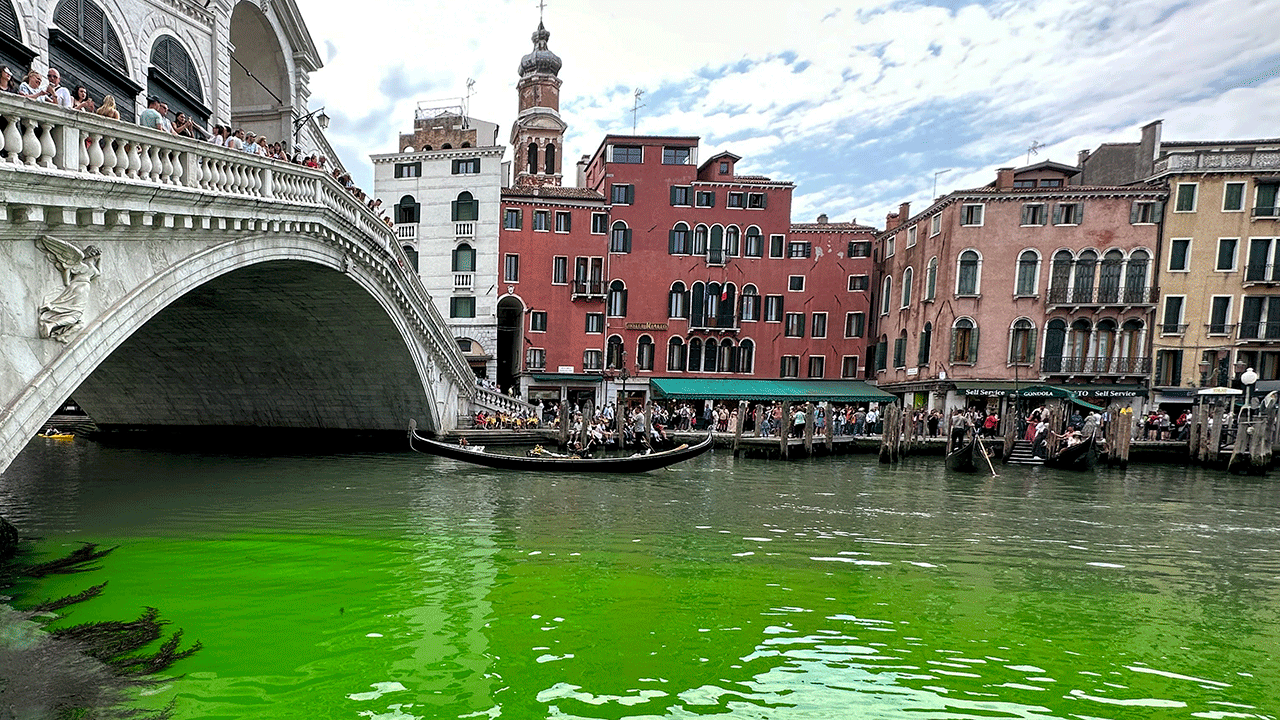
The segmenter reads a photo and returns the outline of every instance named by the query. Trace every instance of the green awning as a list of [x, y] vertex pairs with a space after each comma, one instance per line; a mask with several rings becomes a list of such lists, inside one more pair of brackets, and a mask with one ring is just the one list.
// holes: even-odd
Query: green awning
[[590, 383], [598, 383], [602, 380], [600, 375], [593, 375], [562, 373], [550, 373], [548, 374], [531, 374], [530, 376], [534, 382], [541, 382], [560, 383], [567, 382]]
[[1019, 384], [1012, 381], [956, 381], [955, 385], [956, 391], [961, 394], [971, 396], [1001, 397], [1012, 394], [1018, 389], [1027, 387], [1027, 384]]
[[896, 397], [860, 381], [778, 380], [723, 378], [652, 378], [649, 385], [656, 399], [713, 399], [763, 401], [779, 401], [894, 402]]
[[1019, 395], [1023, 397], [1036, 398], [1056, 398], [1067, 399], [1085, 408], [1099, 412], [1106, 412], [1103, 408], [1085, 401], [1080, 398], [1076, 391], [1062, 387], [1046, 385], [1033, 385], [1020, 390]]

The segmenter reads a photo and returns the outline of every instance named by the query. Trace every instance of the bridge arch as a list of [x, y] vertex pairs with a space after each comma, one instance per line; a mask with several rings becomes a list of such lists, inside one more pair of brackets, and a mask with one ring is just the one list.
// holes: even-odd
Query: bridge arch
[[230, 22], [230, 42], [235, 51], [231, 55], [230, 109], [232, 126], [246, 129], [274, 140], [287, 138], [291, 148], [293, 143], [291, 122], [294, 105], [297, 73], [292, 50], [285, 52], [289, 45], [287, 35], [271, 15], [265, 14], [256, 2], [240, 0], [232, 11]]
[[[444, 406], [453, 381], [435, 366], [430, 349], [415, 340], [412, 323], [382, 289], [375, 269], [350, 261], [341, 248], [322, 239], [300, 235], [265, 234], [218, 244], [192, 255], [139, 285], [91, 322], [18, 395], [11, 420], [3, 425], [4, 446], [21, 448], [70, 393], [101, 425], [251, 425], [269, 427], [398, 430], [412, 417], [431, 429], [440, 429], [453, 408]], [[252, 364], [236, 363], [236, 356], [252, 351]], [[239, 367], [263, 367], [263, 372], [245, 376]]]

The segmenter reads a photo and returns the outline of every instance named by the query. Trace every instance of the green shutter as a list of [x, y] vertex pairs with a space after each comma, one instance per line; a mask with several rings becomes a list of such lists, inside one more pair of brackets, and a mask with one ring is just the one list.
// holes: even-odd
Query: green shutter
[[459, 220], [459, 209], [458, 202], [459, 201], [455, 200], [451, 202], [451, 219], [455, 222]]
[[1156, 355], [1155, 372], [1155, 385], [1162, 385], [1164, 360], [1166, 351], [1158, 351]]
[[1077, 225], [1083, 225], [1083, 216], [1086, 205], [1083, 201], [1079, 203], [1076, 203], [1076, 212], [1075, 219]]
[[676, 230], [673, 229], [669, 231], [669, 247], [668, 251], [671, 256], [677, 254], [676, 245]]
[[1058, 225], [1062, 223], [1063, 211], [1063, 203], [1058, 203], [1054, 205], [1053, 218], [1053, 224]]
[[977, 356], [979, 336], [979, 328], [975, 325], [970, 331], [969, 354], [969, 362], [976, 364], [977, 362]]
[[675, 206], [677, 205], [677, 186], [673, 186], [669, 188], [669, 193], [670, 205]]
[[767, 194], [761, 193], [761, 203], [760, 208], [767, 208], [768, 197]]
[[949, 360], [953, 363], [957, 361], [957, 349], [958, 329], [954, 325], [951, 329], [951, 343]]
[[1021, 225], [1029, 225], [1031, 218], [1031, 206], [1023, 204], [1022, 208], [1021, 217]]
[[626, 185], [626, 200], [627, 204], [634, 204], [634, 185]]
[[1153, 203], [1151, 220], [1155, 223], [1158, 223], [1162, 221], [1165, 203], [1161, 201]]
[[1139, 201], [1134, 201], [1131, 205], [1130, 224], [1136, 224], [1139, 219]]
[[1182, 358], [1182, 350], [1171, 351], [1171, 385], [1176, 386], [1181, 386]]
[[628, 227], [624, 232], [624, 253], [630, 253], [632, 249], [632, 230]]

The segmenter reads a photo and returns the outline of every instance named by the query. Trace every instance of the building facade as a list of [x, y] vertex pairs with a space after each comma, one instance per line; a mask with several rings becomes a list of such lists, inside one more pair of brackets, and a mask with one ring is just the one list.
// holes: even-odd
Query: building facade
[[1047, 162], [1019, 169], [1000, 169], [994, 182], [984, 187], [950, 193], [914, 216], [904, 204], [877, 237], [876, 256], [880, 263], [877, 291], [875, 375], [880, 388], [902, 396], [910, 405], [945, 410], [967, 406], [1007, 411], [1013, 405], [1005, 400], [1034, 385], [1050, 384], [1102, 402], [1135, 402], [1146, 395], [1146, 379], [1151, 371], [1150, 338], [1158, 294], [1154, 261], [1159, 247], [1159, 209], [1167, 194], [1161, 186], [1092, 186], [1076, 184], [1079, 168]]
[[497, 372], [497, 294], [493, 279], [498, 275], [499, 249], [499, 210], [506, 167], [503, 161], [505, 147], [497, 144], [498, 125], [467, 117], [459, 107], [418, 107], [413, 132], [399, 135], [399, 152], [371, 156], [374, 170], [374, 198], [390, 209], [399, 242], [478, 376], [493, 379]]

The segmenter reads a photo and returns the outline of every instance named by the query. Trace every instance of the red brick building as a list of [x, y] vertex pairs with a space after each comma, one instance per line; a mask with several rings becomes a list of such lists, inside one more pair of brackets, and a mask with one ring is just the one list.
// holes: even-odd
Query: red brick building
[[739, 157], [725, 152], [699, 162], [697, 137], [609, 135], [580, 170], [581, 188], [504, 189], [501, 246], [505, 295], [499, 303], [499, 332], [514, 326], [517, 311], [523, 315], [518, 346], [524, 349], [519, 385], [527, 398], [613, 401], [623, 391], [630, 400], [644, 399], [649, 379], [665, 377], [864, 378], [874, 229], [852, 223], [790, 223], [793, 183], [736, 173]]
[[1160, 212], [1168, 190], [1160, 185], [1088, 186], [1074, 184], [1079, 168], [1047, 162], [1023, 168], [998, 170], [996, 181], [981, 188], [952, 192], [914, 216], [906, 205], [887, 217], [886, 228], [876, 239], [876, 256], [882, 261], [876, 296], [877, 336], [875, 377], [881, 389], [903, 396], [909, 404], [941, 409], [972, 405], [995, 408], [1020, 385], [1050, 384], [1102, 402], [1145, 396], [1155, 307]]

